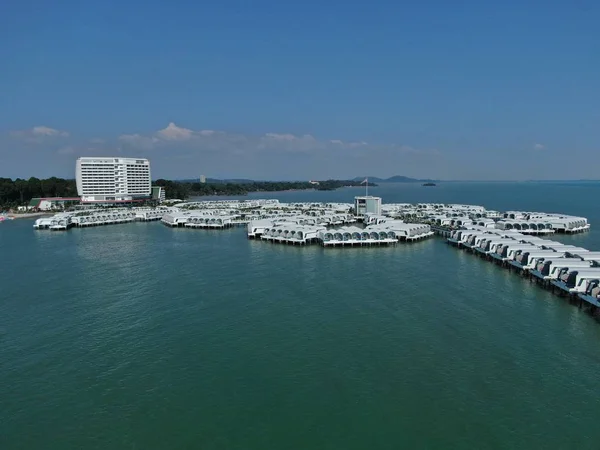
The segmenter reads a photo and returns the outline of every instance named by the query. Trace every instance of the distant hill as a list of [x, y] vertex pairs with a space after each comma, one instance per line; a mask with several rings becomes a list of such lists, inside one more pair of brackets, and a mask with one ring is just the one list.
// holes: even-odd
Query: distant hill
[[379, 178], [379, 177], [370, 176], [368, 177], [356, 177], [351, 180], [354, 181], [359, 181], [361, 182], [365, 180], [365, 178], [368, 178], [369, 182], [373, 182], [377, 183], [386, 182], [386, 179]]
[[397, 175], [385, 179], [377, 177], [358, 177], [354, 178], [353, 181], [361, 181], [368, 178], [369, 182], [382, 183], [404, 183], [421, 182], [419, 183], [428, 182], [433, 182], [437, 180], [425, 179], [417, 179], [404, 176]]

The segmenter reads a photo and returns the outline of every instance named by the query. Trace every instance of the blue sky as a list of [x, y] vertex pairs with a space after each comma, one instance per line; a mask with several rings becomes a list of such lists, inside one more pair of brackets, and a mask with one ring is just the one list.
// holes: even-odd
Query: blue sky
[[446, 179], [555, 179], [600, 178], [600, 3], [590, 0], [505, 1], [501, 2], [424, 0], [387, 2], [281, 1], [74, 1], [6, 0], [0, 4], [0, 155], [0, 177], [73, 176], [76, 156], [103, 155], [143, 156], [151, 159], [154, 177], [181, 178], [206, 176], [269, 179], [310, 179], [400, 175]]

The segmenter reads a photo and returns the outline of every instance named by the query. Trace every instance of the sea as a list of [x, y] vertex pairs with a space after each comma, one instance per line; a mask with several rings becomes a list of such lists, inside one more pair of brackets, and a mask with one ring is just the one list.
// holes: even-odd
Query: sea
[[[171, 229], [159, 223], [137, 223], [55, 232], [33, 230], [31, 219], [0, 223], [0, 450], [136, 449], [314, 450], [391, 449], [600, 449], [600, 324], [586, 313], [513, 273], [447, 245], [442, 238], [382, 248], [350, 248], [292, 247], [247, 240], [244, 228], [205, 230]], [[382, 184], [368, 190], [388, 202], [423, 202], [481, 204], [490, 209], [559, 212], [586, 216], [593, 226], [589, 233], [552, 238], [600, 251], [600, 182], [529, 183], [440, 183], [435, 188], [412, 184]], [[252, 194], [246, 198], [277, 198], [283, 202], [306, 201], [350, 202], [365, 189], [346, 188], [335, 191], [298, 191]]]

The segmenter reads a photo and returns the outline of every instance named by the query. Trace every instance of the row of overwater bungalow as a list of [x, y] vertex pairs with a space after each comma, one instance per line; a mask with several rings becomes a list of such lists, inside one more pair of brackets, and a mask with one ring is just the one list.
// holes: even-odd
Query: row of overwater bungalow
[[386, 204], [382, 206], [382, 214], [389, 217], [398, 218], [408, 221], [421, 221], [438, 227], [457, 228], [468, 226], [477, 226], [489, 228], [496, 228], [502, 230], [514, 230], [524, 234], [541, 235], [556, 233], [577, 233], [589, 230], [589, 225], [586, 218], [561, 214], [538, 212], [510, 211], [502, 213], [491, 210], [487, 210], [482, 206], [475, 205], [423, 203], [415, 204]]
[[303, 225], [312, 226], [322, 225], [327, 226], [336, 226], [355, 222], [356, 218], [348, 212], [351, 206], [347, 204], [327, 203], [301, 203], [281, 204], [277, 201], [251, 201], [247, 202], [235, 201], [217, 201], [215, 202], [194, 202], [177, 205], [177, 210], [164, 215], [161, 219], [164, 224], [173, 227], [202, 228], [226, 228], [240, 224], [246, 224], [250, 222], [275, 218], [282, 221], [288, 221]]
[[247, 236], [251, 239], [259, 239], [271, 242], [295, 245], [305, 245], [315, 243], [328, 247], [385, 245], [394, 244], [400, 241], [412, 241], [424, 239], [433, 235], [430, 226], [425, 224], [408, 224], [398, 220], [390, 220], [366, 227], [350, 226], [334, 226], [324, 223], [305, 223], [309, 219], [297, 218], [287, 220], [267, 219], [252, 221], [247, 225]]
[[[352, 215], [352, 203], [320, 203], [312, 202], [283, 204], [275, 200], [224, 200], [180, 203], [175, 207], [141, 208], [101, 210], [89, 210], [72, 213], [60, 213], [51, 218], [40, 218], [33, 226], [40, 229], [65, 230], [73, 226], [84, 227], [130, 222], [134, 220], [143, 221], [161, 220], [163, 224], [173, 227], [221, 229], [243, 224], [253, 224], [257, 231], [249, 230], [248, 237], [261, 236], [264, 228], [272, 228], [273, 220], [292, 223], [291, 227], [300, 226], [307, 227], [296, 233], [291, 229], [284, 238], [280, 236], [269, 236], [278, 242], [305, 243], [315, 239], [326, 245], [362, 245], [373, 242], [388, 243], [390, 231], [400, 240], [418, 240], [429, 236], [432, 225], [438, 231], [472, 226], [537, 235], [550, 234], [556, 232], [574, 233], [589, 230], [586, 218], [554, 214], [511, 211], [502, 214], [476, 205], [446, 204], [384, 204], [380, 214], [367, 213], [362, 218]], [[375, 240], [375, 235], [368, 239], [362, 233], [360, 240], [356, 238], [357, 231], [353, 229], [344, 230], [341, 235], [317, 234], [322, 228], [328, 229], [353, 225], [357, 221], [368, 227], [378, 226], [387, 228], [394, 223], [397, 229], [387, 229]], [[277, 230], [270, 229], [269, 234], [278, 234]], [[295, 239], [287, 239], [293, 235]]]
[[473, 205], [437, 205], [427, 208], [423, 205], [419, 208], [415, 206], [409, 207], [403, 204], [403, 208], [390, 209], [387, 214], [410, 219], [416, 219], [442, 228], [457, 229], [474, 226], [509, 231], [515, 231], [523, 234], [538, 235], [544, 235], [556, 233], [565, 233], [570, 234], [588, 231], [590, 227], [586, 218], [561, 214], [510, 211], [505, 213], [500, 213], [496, 211], [488, 211], [481, 207]]
[[164, 215], [178, 210], [176, 208], [164, 207], [150, 208], [152, 207], [142, 207], [140, 208], [135, 208], [135, 220], [144, 222], [151, 221], [157, 221], [161, 220]]
[[588, 305], [595, 316], [600, 315], [600, 253], [592, 251], [580, 247], [525, 234], [512, 230], [500, 230], [474, 226], [466, 229], [452, 231], [447, 241], [452, 244], [524, 275], [555, 292], [568, 296], [570, 300], [577, 302], [580, 307]]
[[129, 209], [115, 209], [113, 210], [91, 210], [76, 212], [62, 212], [50, 217], [45, 217], [37, 219], [34, 223], [33, 227], [40, 230], [47, 229], [53, 231], [65, 231], [73, 227], [87, 227], [128, 223], [136, 220], [136, 213]]
[[228, 214], [218, 214], [208, 211], [172, 211], [162, 216], [161, 220], [163, 224], [173, 227], [200, 228], [213, 229], [222, 229], [232, 227], [236, 225], [235, 221], [236, 217]]
[[61, 231], [65, 231], [72, 227], [73, 225], [71, 221], [71, 214], [67, 213], [58, 213], [51, 217], [44, 217], [36, 219], [33, 226], [34, 229], [43, 230]]
[[[225, 228], [254, 221], [276, 218], [301, 225], [317, 227], [321, 226], [330, 227], [349, 225], [361, 220], [366, 226], [379, 225], [394, 218], [394, 214], [377, 215], [367, 214], [361, 219], [350, 213], [353, 205], [348, 203], [334, 203], [300, 202], [283, 204], [276, 200], [223, 200], [217, 201], [185, 202], [173, 207], [114, 209], [102, 209], [60, 213], [50, 218], [40, 218], [33, 226], [37, 229], [66, 230], [72, 227], [86, 227], [130, 222], [134, 220], [139, 221], [149, 221], [160, 220], [165, 224], [172, 227], [201, 228]], [[418, 217], [427, 217], [426, 211], [446, 212], [453, 217], [460, 217], [467, 211], [477, 214], [485, 211], [483, 207], [463, 205], [421, 204], [415, 205], [397, 204], [391, 206], [388, 212], [409, 211], [418, 211]], [[399, 233], [408, 240], [423, 238], [423, 233], [410, 231]]]

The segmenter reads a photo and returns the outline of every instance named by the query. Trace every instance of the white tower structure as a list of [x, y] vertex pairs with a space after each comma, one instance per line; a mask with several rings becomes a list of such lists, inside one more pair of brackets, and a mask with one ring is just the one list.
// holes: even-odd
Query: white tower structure
[[76, 166], [76, 182], [78, 194], [84, 202], [94, 202], [127, 201], [151, 197], [151, 180], [150, 163], [147, 159], [112, 157], [82, 157], [77, 159]]

